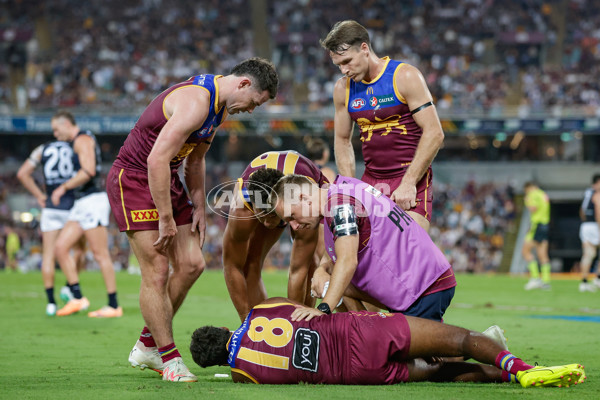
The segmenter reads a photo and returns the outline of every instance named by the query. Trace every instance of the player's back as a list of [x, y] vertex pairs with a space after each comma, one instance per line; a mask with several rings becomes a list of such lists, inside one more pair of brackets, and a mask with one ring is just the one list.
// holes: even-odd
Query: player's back
[[315, 318], [310, 321], [291, 321], [290, 316], [295, 308], [291, 303], [262, 304], [254, 308], [239, 329], [235, 331], [228, 345], [229, 353], [229, 363], [233, 371], [244, 375], [261, 384], [289, 384], [301, 382], [338, 384], [347, 383], [348, 377], [343, 375], [349, 371], [348, 330], [351, 319], [345, 314], [336, 314]]
[[62, 141], [53, 141], [45, 144], [39, 148], [41, 152], [40, 157], [40, 163], [43, 167], [43, 173], [47, 198], [45, 207], [65, 210], [69, 210], [73, 205], [75, 198], [73, 189], [68, 191], [61, 197], [59, 205], [55, 206], [51, 201], [51, 195], [53, 191], [72, 177], [78, 168], [75, 163], [77, 157], [74, 153], [70, 143]]

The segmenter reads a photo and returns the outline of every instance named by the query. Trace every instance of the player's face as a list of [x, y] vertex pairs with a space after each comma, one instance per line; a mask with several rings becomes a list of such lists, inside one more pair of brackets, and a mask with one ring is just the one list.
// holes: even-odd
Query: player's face
[[253, 87], [248, 79], [249, 84], [239, 87], [233, 100], [227, 104], [227, 112], [230, 114], [236, 114], [242, 112], [252, 113], [255, 108], [263, 104], [269, 100], [269, 93], [267, 90], [260, 92]]
[[299, 199], [294, 200], [290, 199], [284, 205], [284, 201], [280, 200], [275, 209], [276, 213], [280, 216], [282, 220], [289, 223], [290, 227], [294, 230], [309, 229], [316, 229], [319, 225], [321, 217], [315, 207], [315, 203], [311, 202], [306, 199], [299, 200]]
[[336, 65], [344, 75], [356, 82], [363, 80], [368, 70], [368, 53], [361, 47], [356, 47], [354, 46], [340, 53], [330, 52], [330, 56], [334, 65]]
[[256, 216], [256, 217], [260, 223], [264, 225], [267, 229], [273, 229], [277, 228], [280, 224], [281, 222], [281, 218], [274, 212], [264, 215], [266, 214], [260, 212], [260, 210], [255, 210]]
[[59, 118], [55, 118], [51, 120], [51, 126], [53, 133], [54, 137], [58, 140], [67, 141], [71, 140], [70, 131], [71, 124], [64, 118], [60, 117]]

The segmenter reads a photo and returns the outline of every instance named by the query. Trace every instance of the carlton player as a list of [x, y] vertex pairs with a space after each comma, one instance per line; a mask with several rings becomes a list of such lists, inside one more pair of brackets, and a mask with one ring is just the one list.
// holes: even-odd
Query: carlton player
[[[229, 114], [244, 112], [250, 113], [257, 107], [276, 96], [278, 80], [274, 66], [267, 60], [253, 58], [236, 65], [228, 76], [205, 74], [195, 76], [164, 91], [154, 99], [142, 114], [126, 140], [107, 178], [107, 187], [113, 213], [121, 231], [126, 231], [131, 247], [140, 263], [141, 271], [140, 308], [146, 324], [129, 358], [131, 365], [163, 371], [163, 380], [186, 382], [196, 381], [183, 362], [173, 340], [172, 317], [181, 305], [188, 291], [204, 269], [205, 262], [201, 252], [205, 229], [205, 156], [217, 128]], [[176, 172], [185, 159], [184, 174], [190, 197], [189, 199]]]
[[[293, 384], [297, 383], [369, 385], [419, 381], [518, 382], [524, 387], [539, 386], [566, 386], [583, 382], [586, 378], [583, 367], [579, 363], [552, 367], [533, 367], [502, 348], [498, 343], [480, 333], [457, 327], [423, 319], [396, 314], [366, 311], [342, 313], [313, 318], [311, 313], [314, 309], [294, 304], [285, 298], [272, 298], [253, 309], [240, 327], [233, 333], [226, 328], [207, 326], [198, 329], [193, 333], [190, 349], [194, 361], [202, 367], [229, 364], [234, 382], [269, 384]], [[422, 357], [460, 357], [471, 358], [484, 364], [458, 362], [426, 363]]]
[[[328, 182], [318, 166], [306, 157], [294, 151], [273, 151], [262, 154], [251, 161], [238, 180], [234, 193], [234, 201], [231, 207], [223, 239], [223, 261], [225, 278], [231, 299], [242, 322], [253, 307], [268, 298], [261, 276], [261, 272], [266, 255], [279, 238], [287, 225], [270, 209], [267, 199], [273, 185], [283, 176], [289, 174], [296, 174], [304, 176], [321, 186]], [[318, 261], [323, 253], [323, 248], [318, 249], [319, 237], [322, 228], [312, 231], [292, 232], [294, 239], [290, 261], [288, 287], [288, 297], [300, 303], [314, 305], [314, 300], [310, 295], [310, 279]]]
[[432, 179], [431, 164], [443, 141], [444, 134], [426, 82], [418, 69], [403, 62], [378, 57], [373, 51], [367, 30], [355, 21], [349, 20], [336, 23], [325, 39], [321, 41], [322, 46], [327, 49], [332, 60], [345, 76], [337, 81], [333, 95], [335, 110], [334, 124], [335, 138], [334, 147], [337, 166], [340, 175], [355, 177], [355, 159], [351, 140], [354, 122], [359, 125], [365, 171], [361, 179], [384, 193], [410, 214], [423, 228], [428, 229], [431, 217], [432, 197], [431, 185]]

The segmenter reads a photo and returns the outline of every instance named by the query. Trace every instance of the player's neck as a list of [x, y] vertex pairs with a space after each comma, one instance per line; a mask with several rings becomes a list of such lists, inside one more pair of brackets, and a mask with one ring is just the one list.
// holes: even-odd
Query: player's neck
[[364, 78], [365, 81], [370, 82], [376, 78], [381, 72], [385, 66], [385, 60], [380, 58], [374, 54], [371, 54], [368, 61], [369, 65], [368, 73]]

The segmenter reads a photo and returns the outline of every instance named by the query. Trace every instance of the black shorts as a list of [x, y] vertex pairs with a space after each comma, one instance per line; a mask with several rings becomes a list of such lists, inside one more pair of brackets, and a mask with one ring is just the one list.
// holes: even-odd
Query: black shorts
[[533, 240], [540, 243], [549, 239], [549, 225], [547, 224], [538, 224], [535, 231], [533, 238]]
[[404, 315], [418, 317], [436, 321], [443, 322], [443, 316], [453, 297], [455, 292], [455, 287], [450, 288], [424, 296], [418, 299], [406, 310], [401, 312], [399, 311], [390, 310], [390, 312], [398, 312]]

